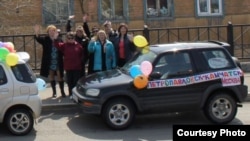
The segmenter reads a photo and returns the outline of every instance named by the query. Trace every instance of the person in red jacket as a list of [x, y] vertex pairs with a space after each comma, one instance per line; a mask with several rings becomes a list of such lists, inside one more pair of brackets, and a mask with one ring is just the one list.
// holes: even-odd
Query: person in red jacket
[[68, 32], [66, 36], [66, 41], [62, 43], [63, 42], [58, 42], [57, 37], [58, 39], [58, 34], [55, 34], [54, 40], [55, 39], [54, 45], [63, 53], [64, 58], [63, 62], [65, 72], [66, 70], [66, 75], [69, 93], [70, 99], [72, 99], [72, 89], [75, 87], [78, 80], [82, 75], [82, 69], [83, 65], [82, 61], [84, 58], [84, 53], [83, 48], [75, 39], [75, 32]]

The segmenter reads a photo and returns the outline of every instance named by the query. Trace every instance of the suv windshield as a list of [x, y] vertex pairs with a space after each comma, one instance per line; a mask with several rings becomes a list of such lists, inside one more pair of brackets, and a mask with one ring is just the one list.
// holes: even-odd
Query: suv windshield
[[18, 64], [16, 65], [11, 67], [12, 70], [17, 80], [23, 82], [30, 83], [34, 83], [36, 81], [36, 77], [29, 66], [27, 65], [29, 64]]
[[130, 68], [134, 65], [139, 65], [144, 61], [148, 61], [152, 63], [154, 61], [157, 56], [157, 54], [153, 53], [155, 52], [150, 51], [147, 53], [141, 53], [143, 52], [138, 53], [129, 61], [121, 68], [124, 70], [129, 71]]

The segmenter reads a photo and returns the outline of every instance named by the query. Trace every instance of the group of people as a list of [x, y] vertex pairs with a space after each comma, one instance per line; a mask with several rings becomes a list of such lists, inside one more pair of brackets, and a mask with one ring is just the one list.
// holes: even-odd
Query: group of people
[[[41, 44], [43, 49], [41, 67], [40, 71], [40, 75], [44, 77], [48, 77], [49, 79], [52, 90], [52, 97], [55, 98], [57, 97], [56, 86], [56, 82], [58, 82], [62, 97], [66, 97], [64, 90], [64, 70], [66, 73], [66, 77], [68, 88], [68, 94], [72, 99], [72, 90], [76, 85], [78, 79], [84, 76], [89, 75], [93, 73], [112, 69], [123, 66], [136, 52], [136, 48], [133, 42], [133, 35], [128, 33], [128, 27], [125, 23], [121, 23], [117, 30], [118, 31], [113, 30], [112, 25], [110, 21], [106, 21], [103, 25], [104, 29], [101, 29], [95, 26], [90, 30], [87, 21], [87, 15], [84, 15], [82, 19], [83, 21], [83, 25], [75, 27], [75, 31], [70, 30], [72, 29], [71, 22], [74, 17], [73, 15], [69, 17], [66, 26], [66, 31], [67, 31], [65, 40], [62, 39], [59, 33], [57, 28], [53, 25], [49, 25], [46, 30], [47, 34], [46, 36], [39, 35], [40, 31], [40, 26], [36, 25], [34, 28], [36, 41]], [[86, 64], [88, 67], [87, 72], [85, 69]]]

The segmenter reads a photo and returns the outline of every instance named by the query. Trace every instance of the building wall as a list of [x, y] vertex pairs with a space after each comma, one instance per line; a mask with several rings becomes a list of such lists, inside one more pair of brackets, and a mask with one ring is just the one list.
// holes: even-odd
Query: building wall
[[[250, 0], [224, 0], [225, 6], [225, 16], [220, 18], [199, 18], [195, 17], [195, 12], [194, 8], [195, 4], [195, 0], [174, 0], [174, 17], [173, 19], [154, 21], [145, 21], [144, 18], [143, 4], [142, 0], [128, 0], [129, 4], [129, 20], [128, 24], [130, 29], [142, 29], [144, 24], [148, 24], [149, 28], [170, 27], [177, 27], [198, 26], [221, 25], [226, 25], [230, 21], [234, 24], [246, 24], [250, 23]], [[42, 25], [42, 0], [22, 0], [24, 1], [16, 0], [5, 0], [0, 2], [0, 36], [7, 35], [34, 34], [33, 27], [36, 24], [41, 24], [44, 32], [47, 25]], [[89, 23], [90, 27], [95, 25], [100, 26], [103, 24], [98, 23], [98, 0], [83, 0], [83, 11], [89, 14]], [[75, 17], [75, 26], [81, 24], [83, 15], [80, 3], [80, 0], [74, 0]], [[64, 31], [65, 25], [61, 24], [62, 25], [56, 25]], [[116, 28], [118, 27], [119, 23], [113, 23], [113, 27]]]

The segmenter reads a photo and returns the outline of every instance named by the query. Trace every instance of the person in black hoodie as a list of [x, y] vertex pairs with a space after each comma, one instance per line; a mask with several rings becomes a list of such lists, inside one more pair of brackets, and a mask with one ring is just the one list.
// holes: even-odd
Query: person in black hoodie
[[[51, 86], [53, 92], [52, 97], [55, 98], [57, 97], [56, 90], [56, 81], [55, 79], [57, 78], [61, 92], [61, 96], [64, 97], [66, 96], [64, 90], [64, 81], [63, 76], [64, 78], [63, 60], [63, 56], [62, 52], [58, 51], [56, 47], [54, 46], [53, 41], [54, 34], [56, 33], [57, 28], [53, 25], [49, 25], [47, 28], [47, 34], [48, 35], [44, 36], [39, 35], [40, 31], [40, 25], [35, 25], [34, 29], [35, 33], [35, 38], [37, 42], [41, 44], [43, 49], [42, 58], [41, 64], [40, 75], [44, 77], [48, 77], [50, 82]], [[60, 40], [61, 42], [63, 41], [61, 40]]]
[[[75, 32], [75, 41], [77, 41], [83, 48], [83, 52], [84, 56], [82, 61], [83, 65], [81, 66], [83, 66], [82, 71], [82, 76], [85, 76], [86, 74], [85, 66], [88, 61], [89, 57], [88, 49], [87, 49], [90, 38], [90, 32], [86, 21], [87, 15], [84, 15], [83, 18], [83, 25], [81, 26], [77, 26], [75, 30], [76, 34]], [[66, 25], [66, 31], [69, 32], [70, 32], [72, 27], [71, 25], [71, 23], [72, 25], [71, 20], [74, 19], [75, 16], [74, 15], [70, 15]]]

